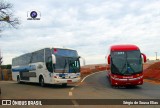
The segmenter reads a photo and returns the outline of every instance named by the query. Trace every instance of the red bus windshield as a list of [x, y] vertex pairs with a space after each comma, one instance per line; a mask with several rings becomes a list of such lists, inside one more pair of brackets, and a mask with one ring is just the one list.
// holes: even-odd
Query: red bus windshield
[[139, 50], [136, 50], [132, 51], [115, 51], [111, 52], [111, 72], [114, 74], [126, 75], [130, 75], [134, 74], [141, 73], [143, 69], [142, 66], [142, 61], [141, 54]]

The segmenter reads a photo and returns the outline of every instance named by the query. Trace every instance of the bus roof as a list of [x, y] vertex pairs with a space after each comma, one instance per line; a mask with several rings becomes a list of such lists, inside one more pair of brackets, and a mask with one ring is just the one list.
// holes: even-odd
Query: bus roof
[[135, 50], [139, 50], [139, 49], [136, 45], [132, 45], [128, 44], [129, 45], [112, 45], [110, 48], [111, 51], [128, 51]]
[[57, 47], [45, 47], [45, 48], [41, 48], [41, 49], [30, 52], [25, 53], [20, 55], [20, 56], [14, 57], [13, 59], [24, 55], [28, 54], [41, 50], [48, 49], [46, 48], [51, 49], [53, 48], [54, 49], [60, 49], [69, 50], [76, 51], [76, 50], [69, 48]]
[[59, 49], [70, 50], [75, 50], [70, 48], [56, 47], [53, 47], [53, 49]]

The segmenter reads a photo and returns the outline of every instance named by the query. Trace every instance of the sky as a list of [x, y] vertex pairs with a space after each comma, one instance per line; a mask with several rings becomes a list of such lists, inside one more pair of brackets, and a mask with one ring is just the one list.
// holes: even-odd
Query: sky
[[[160, 54], [160, 0], [28, 0], [24, 2], [24, 0], [5, 0], [8, 2], [13, 4], [13, 11], [14, 15], [20, 19], [21, 23], [17, 29], [11, 28], [7, 28], [1, 33], [0, 42], [0, 47], [3, 57], [3, 64], [11, 64], [13, 58], [20, 55], [37, 50], [47, 47], [60, 47], [71, 48], [77, 50], [79, 55], [86, 59], [86, 64], [93, 64], [106, 63], [105, 56], [106, 56], [110, 46], [116, 44], [133, 44], [137, 45], [144, 54], [150, 59], [155, 59], [155, 51], [159, 56]], [[31, 12], [33, 10], [38, 11], [38, 16], [41, 20], [27, 20], [27, 14]], [[160, 55], [158, 58], [160, 59]]]

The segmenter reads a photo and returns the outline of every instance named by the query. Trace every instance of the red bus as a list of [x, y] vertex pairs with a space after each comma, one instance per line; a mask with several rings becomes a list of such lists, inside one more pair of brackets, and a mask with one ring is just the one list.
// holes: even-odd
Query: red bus
[[114, 45], [110, 47], [110, 55], [109, 53], [107, 60], [108, 58], [108, 63], [107, 74], [109, 81], [112, 87], [113, 86], [121, 86], [138, 85], [142, 85], [143, 83], [143, 62], [146, 62], [146, 55], [140, 52], [140, 49], [135, 45]]

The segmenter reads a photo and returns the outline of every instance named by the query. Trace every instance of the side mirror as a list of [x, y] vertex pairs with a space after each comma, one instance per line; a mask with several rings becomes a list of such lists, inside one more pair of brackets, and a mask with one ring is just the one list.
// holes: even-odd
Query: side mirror
[[56, 64], [56, 58], [54, 54], [52, 54], [52, 63], [55, 64]]
[[111, 57], [109, 53], [107, 60], [108, 60], [108, 64], [110, 64]]
[[82, 57], [78, 57], [81, 58], [83, 62], [83, 66], [85, 66], [85, 59]]
[[141, 54], [143, 58], [144, 64], [147, 60], [146, 55], [142, 53]]

